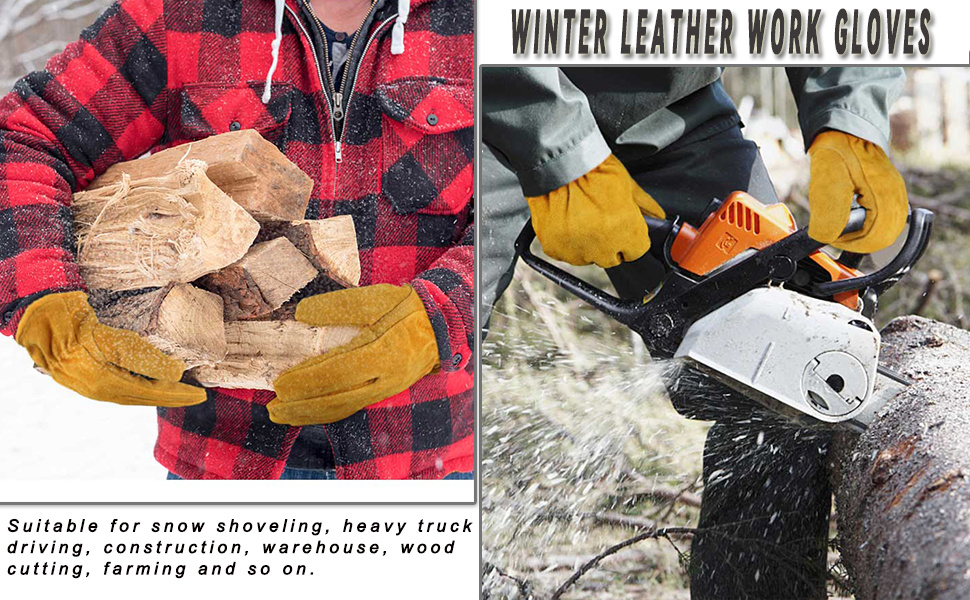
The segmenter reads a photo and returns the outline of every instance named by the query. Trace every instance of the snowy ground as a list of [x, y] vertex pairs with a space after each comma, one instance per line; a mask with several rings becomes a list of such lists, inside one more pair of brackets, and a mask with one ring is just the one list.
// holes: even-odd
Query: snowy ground
[[147, 407], [127, 407], [86, 399], [58, 385], [49, 377], [34, 370], [27, 353], [11, 339], [0, 337], [0, 361], [4, 374], [0, 387], [0, 404], [3, 408], [3, 416], [0, 420], [0, 481], [32, 479], [163, 479], [167, 472], [151, 456], [156, 433], [155, 409]]

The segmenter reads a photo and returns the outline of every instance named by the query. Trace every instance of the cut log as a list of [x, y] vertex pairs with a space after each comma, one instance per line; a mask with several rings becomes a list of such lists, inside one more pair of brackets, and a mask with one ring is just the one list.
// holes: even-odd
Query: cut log
[[905, 317], [892, 321], [883, 331], [882, 363], [911, 379], [915, 383], [892, 401], [863, 435], [839, 434], [831, 451], [841, 553], [858, 599], [970, 598], [970, 580], [967, 576], [967, 566], [970, 562], [970, 518], [970, 437], [970, 332], [918, 317]]
[[223, 297], [225, 301], [225, 320], [251, 319], [265, 316], [279, 308], [296, 293], [314, 279], [319, 272], [293, 244], [283, 237], [256, 244], [236, 263], [216, 273], [206, 276], [199, 281], [200, 286]]
[[79, 263], [82, 275], [90, 288], [121, 291], [165, 286], [171, 283], [186, 283], [231, 264], [243, 256], [258, 234], [259, 224], [206, 176], [206, 164], [199, 161], [185, 161], [167, 173], [156, 177], [125, 177], [111, 185], [76, 193], [73, 205], [79, 248]]
[[222, 298], [188, 284], [176, 284], [156, 289], [131, 292], [110, 292], [103, 290], [92, 290], [88, 296], [100, 321], [106, 325], [134, 331], [165, 353], [185, 361], [188, 367], [205, 364], [215, 364], [225, 359], [228, 349], [222, 317]]
[[289, 160], [276, 146], [262, 138], [256, 130], [242, 130], [209, 137], [203, 140], [170, 148], [141, 159], [115, 164], [90, 184], [89, 190], [116, 184], [126, 175], [135, 180], [168, 172], [186, 160], [202, 160], [208, 165], [208, 177], [219, 187], [257, 219], [291, 220], [304, 218], [313, 186], [311, 178]]
[[228, 346], [228, 355], [220, 364], [212, 366], [202, 366], [192, 370], [189, 376], [205, 387], [271, 390], [273, 382], [283, 371], [313, 357], [350, 342], [359, 330], [354, 327], [313, 327], [294, 321], [236, 321], [224, 324]]
[[360, 279], [360, 265], [356, 233], [352, 217], [347, 214], [327, 219], [264, 223], [259, 239], [284, 236], [309, 258], [318, 269], [328, 277], [343, 287], [358, 287]]

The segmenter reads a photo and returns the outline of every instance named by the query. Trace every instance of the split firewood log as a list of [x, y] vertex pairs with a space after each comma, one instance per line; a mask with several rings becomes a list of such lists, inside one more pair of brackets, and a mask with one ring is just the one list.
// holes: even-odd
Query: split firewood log
[[177, 165], [189, 160], [203, 160], [208, 166], [207, 174], [210, 180], [258, 220], [291, 220], [304, 219], [313, 187], [312, 179], [293, 163], [274, 145], [254, 130], [242, 130], [222, 134], [164, 150], [137, 160], [115, 164], [90, 184], [89, 189], [95, 189], [119, 183], [126, 175], [133, 180], [151, 177], [174, 170]]
[[75, 193], [73, 206], [78, 242], [78, 260], [82, 275], [89, 287], [118, 291], [164, 286], [170, 283], [187, 283], [241, 259], [259, 233], [259, 224], [206, 176], [206, 163], [199, 161], [187, 161], [160, 175], [135, 179], [127, 176], [112, 185]]
[[172, 284], [161, 288], [124, 292], [111, 292], [103, 290], [92, 290], [88, 297], [100, 321], [110, 326], [135, 331], [162, 351], [185, 362], [189, 367], [206, 364], [217, 364], [225, 359], [228, 349], [222, 315], [222, 300], [219, 296], [187, 284]]
[[225, 323], [225, 329], [228, 353], [225, 359], [215, 366], [201, 366], [192, 370], [189, 375], [204, 387], [214, 387], [271, 390], [273, 381], [285, 370], [313, 357], [350, 342], [358, 333], [358, 328], [345, 326], [321, 327], [312, 327], [296, 321], [234, 321]]
[[79, 261], [94, 309], [103, 323], [137, 332], [164, 352], [186, 362], [190, 378], [207, 387], [270, 389], [281, 371], [350, 341], [359, 329], [352, 327], [310, 327], [294, 320], [295, 306], [303, 296], [359, 285], [360, 265], [354, 221], [349, 215], [322, 220], [303, 220], [313, 185], [308, 176], [256, 132], [232, 132], [171, 149], [114, 166], [73, 199], [79, 247]]
[[239, 261], [217, 272], [204, 277], [198, 282], [202, 288], [216, 293], [223, 297], [225, 319], [230, 321], [263, 317], [277, 309], [315, 278], [318, 272], [312, 263], [286, 238], [280, 237], [271, 240], [255, 244]]
[[302, 220], [282, 222], [268, 222], [263, 224], [259, 239], [285, 237], [309, 258], [312, 263], [324, 274], [342, 287], [358, 287], [360, 278], [360, 261], [356, 233], [352, 217], [346, 215], [320, 220]]

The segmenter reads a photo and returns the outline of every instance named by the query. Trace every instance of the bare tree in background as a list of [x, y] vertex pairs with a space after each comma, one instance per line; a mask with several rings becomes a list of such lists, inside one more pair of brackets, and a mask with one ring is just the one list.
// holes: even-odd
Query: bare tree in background
[[76, 40], [82, 29], [93, 22], [102, 11], [110, 5], [110, 0], [0, 0], [0, 62], [0, 93], [4, 93], [12, 88], [17, 79], [34, 70], [42, 69], [50, 56], [62, 50], [72, 41]]

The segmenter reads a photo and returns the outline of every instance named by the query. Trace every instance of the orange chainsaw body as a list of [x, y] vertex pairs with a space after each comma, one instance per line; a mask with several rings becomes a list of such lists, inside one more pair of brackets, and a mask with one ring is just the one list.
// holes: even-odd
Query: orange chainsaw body
[[[682, 225], [671, 246], [671, 257], [682, 269], [703, 277], [748, 249], [760, 250], [795, 232], [797, 228], [792, 214], [784, 204], [765, 205], [749, 194], [739, 191], [731, 194], [715, 212], [711, 213], [698, 229], [686, 223]], [[808, 257], [834, 281], [862, 276], [859, 271], [845, 266], [821, 251], [816, 251]], [[853, 310], [857, 310], [859, 305], [858, 291], [835, 294], [834, 300]]]

